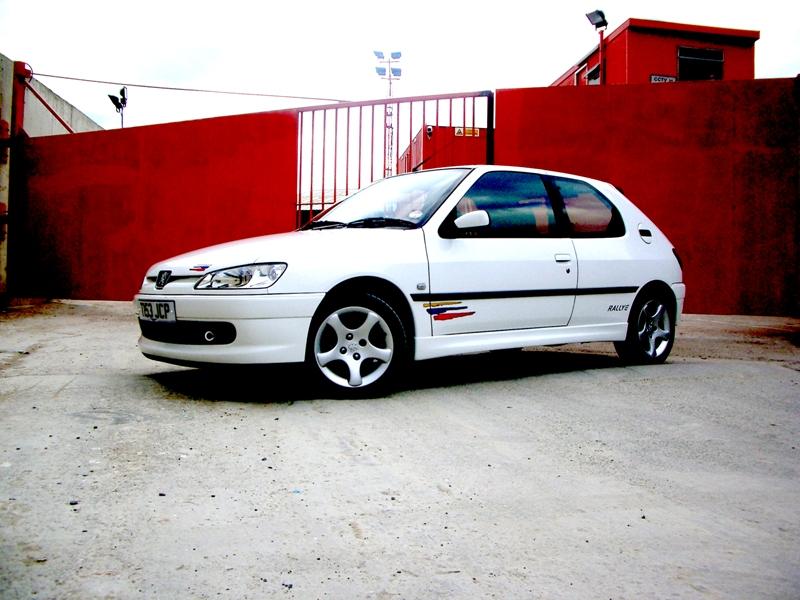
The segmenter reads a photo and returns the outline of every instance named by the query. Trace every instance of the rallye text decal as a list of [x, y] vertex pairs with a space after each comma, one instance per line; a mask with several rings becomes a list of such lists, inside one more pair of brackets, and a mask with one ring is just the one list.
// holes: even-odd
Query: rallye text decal
[[423, 304], [429, 314], [432, 315], [434, 320], [438, 321], [442, 321], [471, 316], [475, 314], [475, 311], [468, 311], [469, 307], [464, 305], [460, 302], [456, 301], [443, 301], [439, 302], [430, 302]]

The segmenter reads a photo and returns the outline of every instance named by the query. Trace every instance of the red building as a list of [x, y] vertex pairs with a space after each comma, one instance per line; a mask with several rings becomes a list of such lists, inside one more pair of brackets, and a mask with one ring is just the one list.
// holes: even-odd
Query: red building
[[631, 18], [601, 41], [596, 48], [555, 81], [551, 86], [572, 86], [609, 84], [661, 83], [665, 82], [707, 80], [754, 80], [754, 46], [761, 34], [757, 31], [741, 30], [672, 23]]
[[[761, 34], [757, 31], [742, 30], [664, 22], [631, 18], [607, 36], [586, 56], [554, 82], [551, 87], [615, 84], [659, 83], [683, 81], [725, 80], [754, 80], [754, 47]], [[397, 173], [457, 164], [471, 164], [487, 162], [486, 130], [454, 127], [428, 127], [427, 131], [422, 128], [397, 160]]]
[[487, 132], [486, 128], [455, 126], [429, 126], [419, 131], [410, 144], [397, 160], [397, 173], [404, 173], [418, 170], [465, 164], [479, 164], [487, 162]]

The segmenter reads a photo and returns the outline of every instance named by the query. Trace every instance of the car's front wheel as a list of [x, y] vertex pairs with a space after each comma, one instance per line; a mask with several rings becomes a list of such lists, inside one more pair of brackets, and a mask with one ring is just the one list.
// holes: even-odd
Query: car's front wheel
[[372, 294], [366, 293], [354, 297], [344, 298], [327, 303], [312, 322], [307, 355], [307, 363], [317, 374], [321, 383], [330, 390], [361, 395], [367, 393], [373, 394], [388, 389], [405, 360], [408, 346], [406, 331], [402, 321], [394, 309], [381, 298]]
[[663, 295], [655, 293], [647, 293], [634, 303], [628, 329], [626, 340], [622, 342], [615, 342], [615, 348], [620, 358], [627, 363], [638, 364], [654, 364], [663, 363], [669, 355], [674, 342], [675, 334], [673, 311]]

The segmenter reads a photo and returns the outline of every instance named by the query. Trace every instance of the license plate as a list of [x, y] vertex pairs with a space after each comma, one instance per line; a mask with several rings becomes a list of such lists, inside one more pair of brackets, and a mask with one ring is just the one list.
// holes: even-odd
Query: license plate
[[141, 319], [156, 322], [167, 322], [171, 323], [176, 322], [175, 301], [153, 301], [139, 300], [139, 310]]

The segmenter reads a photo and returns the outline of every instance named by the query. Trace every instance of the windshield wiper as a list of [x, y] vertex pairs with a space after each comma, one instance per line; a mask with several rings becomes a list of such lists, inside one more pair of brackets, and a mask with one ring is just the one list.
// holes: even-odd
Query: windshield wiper
[[369, 217], [355, 220], [347, 224], [347, 228], [372, 228], [393, 227], [409, 229], [417, 227], [417, 224], [411, 221], [397, 218], [385, 217]]
[[336, 221], [321, 220], [319, 221], [313, 221], [304, 226], [302, 230], [321, 229], [325, 229], [342, 228], [346, 226], [344, 223]]

